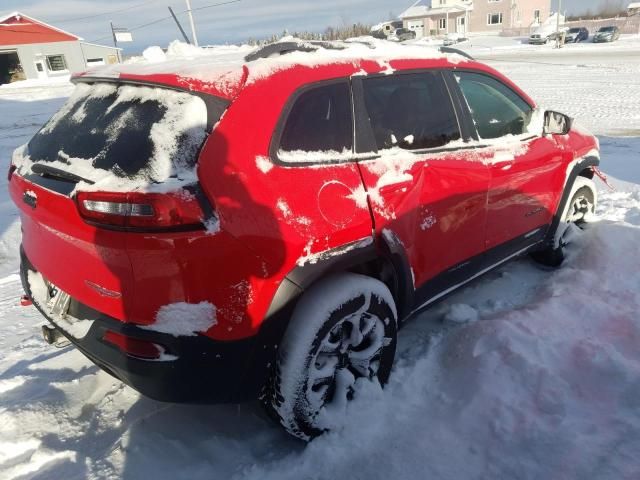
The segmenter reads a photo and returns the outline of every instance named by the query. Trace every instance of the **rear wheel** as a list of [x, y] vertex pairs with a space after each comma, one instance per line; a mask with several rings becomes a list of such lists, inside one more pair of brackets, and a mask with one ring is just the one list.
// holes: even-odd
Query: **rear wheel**
[[597, 199], [596, 187], [593, 181], [584, 177], [578, 177], [573, 185], [571, 197], [564, 211], [557, 229], [554, 236], [553, 244], [542, 251], [537, 252], [532, 255], [535, 260], [542, 264], [553, 267], [557, 267], [561, 265], [564, 260], [566, 247], [571, 243], [571, 236], [573, 235], [575, 227], [582, 229], [585, 224], [589, 222], [595, 212], [595, 208]]
[[383, 386], [389, 378], [396, 348], [397, 316], [392, 294], [381, 281], [361, 275], [349, 273], [331, 276], [321, 281], [305, 294], [298, 304], [279, 350], [279, 356], [269, 394], [264, 400], [266, 408], [291, 434], [304, 440], [310, 440], [330, 429], [333, 417], [343, 411], [357, 393], [357, 383], [362, 380], [377, 381]]

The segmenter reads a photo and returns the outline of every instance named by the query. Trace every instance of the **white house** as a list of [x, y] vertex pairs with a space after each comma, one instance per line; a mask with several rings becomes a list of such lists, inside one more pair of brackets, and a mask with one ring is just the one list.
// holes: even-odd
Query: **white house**
[[518, 29], [535, 27], [549, 17], [551, 8], [551, 0], [419, 0], [400, 15], [405, 27], [416, 32], [417, 37], [455, 33], [464, 34], [472, 32], [498, 32], [509, 29]]

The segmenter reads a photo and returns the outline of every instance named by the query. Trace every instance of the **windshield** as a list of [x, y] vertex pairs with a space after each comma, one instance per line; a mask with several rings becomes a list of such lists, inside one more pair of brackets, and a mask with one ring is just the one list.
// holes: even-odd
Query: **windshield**
[[568, 30], [568, 33], [578, 33], [580, 32], [580, 28], [572, 28]]
[[615, 27], [604, 27], [600, 28], [599, 32], [610, 32], [614, 31]]
[[197, 160], [198, 151], [206, 136], [207, 116], [207, 107], [202, 99], [191, 94], [167, 89], [103, 83], [93, 84], [79, 84], [69, 100], [30, 141], [27, 152], [32, 163], [54, 162], [58, 168], [92, 179], [105, 170], [117, 177], [145, 179], [158, 182], [180, 175], [181, 171], [193, 169]]

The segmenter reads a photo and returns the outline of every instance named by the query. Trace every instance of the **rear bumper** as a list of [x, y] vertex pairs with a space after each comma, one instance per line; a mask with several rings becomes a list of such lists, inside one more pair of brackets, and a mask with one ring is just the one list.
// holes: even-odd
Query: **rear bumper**
[[[239, 394], [246, 369], [247, 359], [251, 358], [253, 343], [248, 341], [223, 343], [214, 341], [205, 336], [183, 337], [175, 337], [150, 331], [106, 317], [101, 317], [93, 322], [92, 326], [85, 338], [77, 339], [66, 333], [51, 318], [47, 319], [70, 340], [84, 355], [101, 368], [147, 397], [160, 401], [182, 403], [223, 403], [238, 402], [251, 399]], [[166, 347], [168, 354], [178, 358], [174, 360], [145, 360], [127, 355], [116, 347], [105, 342], [103, 338], [107, 330], [137, 339], [150, 341]]]
[[[226, 342], [217, 341], [203, 335], [177, 337], [172, 335], [152, 331], [129, 323], [125, 323], [92, 310], [91, 326], [81, 339], [73, 335], [60, 323], [50, 316], [46, 309], [34, 301], [34, 305], [50, 323], [96, 365], [147, 397], [160, 401], [182, 403], [234, 403], [256, 399], [268, 374], [266, 354], [261, 350], [259, 355], [254, 355], [258, 336], [243, 340]], [[147, 360], [128, 355], [112, 344], [103, 340], [107, 330], [135, 339], [152, 342], [163, 347], [168, 355], [168, 360]], [[25, 292], [32, 297], [27, 276], [28, 269], [32, 267], [22, 251], [21, 277]], [[87, 311], [88, 307], [82, 306], [81, 311]]]

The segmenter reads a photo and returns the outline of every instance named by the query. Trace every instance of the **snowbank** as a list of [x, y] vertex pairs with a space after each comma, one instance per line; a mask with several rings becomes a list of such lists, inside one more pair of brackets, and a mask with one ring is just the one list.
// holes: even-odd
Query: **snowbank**
[[640, 259], [640, 227], [602, 223], [581, 236], [565, 268], [549, 276], [546, 284], [540, 285], [534, 301], [521, 308], [502, 313], [484, 312], [479, 322], [474, 308], [452, 305], [453, 320], [465, 322], [427, 340], [403, 338], [414, 346], [402, 353], [389, 386], [383, 393], [375, 385], [363, 384], [360, 397], [348, 407], [343, 428], [313, 442], [302, 455], [296, 453], [272, 463], [246, 469], [246, 478], [275, 479], [317, 478], [346, 478], [354, 467], [362, 478], [631, 478], [640, 471], [634, 455], [640, 445], [640, 353], [638, 346], [640, 335], [640, 268], [628, 259]]

